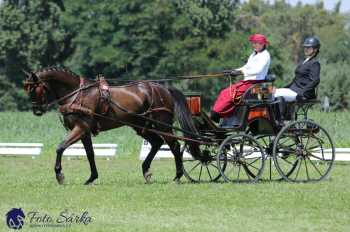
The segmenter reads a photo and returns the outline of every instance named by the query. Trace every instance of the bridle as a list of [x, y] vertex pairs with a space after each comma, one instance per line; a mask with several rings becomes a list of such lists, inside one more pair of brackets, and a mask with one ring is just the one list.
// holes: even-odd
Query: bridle
[[53, 105], [57, 104], [71, 97], [77, 93], [83, 90], [88, 89], [99, 84], [96, 82], [91, 84], [85, 85], [83, 84], [84, 82], [83, 78], [80, 78], [80, 84], [79, 88], [59, 98], [55, 97], [55, 101], [49, 102], [48, 97], [48, 93], [54, 94], [55, 93], [51, 87], [46, 83], [42, 80], [38, 78], [38, 80], [37, 81], [33, 81], [29, 80], [24, 81], [24, 87], [26, 92], [30, 95], [33, 108], [33, 109], [37, 110], [41, 110], [40, 111], [41, 114], [47, 111], [47, 109]]
[[48, 101], [48, 97], [47, 93], [48, 93], [50, 89], [46, 83], [39, 79], [36, 81], [32, 81], [28, 80], [24, 81], [24, 85], [25, 91], [29, 94], [33, 108], [33, 109], [42, 111], [41, 112], [41, 113], [45, 112], [48, 108], [49, 103]]

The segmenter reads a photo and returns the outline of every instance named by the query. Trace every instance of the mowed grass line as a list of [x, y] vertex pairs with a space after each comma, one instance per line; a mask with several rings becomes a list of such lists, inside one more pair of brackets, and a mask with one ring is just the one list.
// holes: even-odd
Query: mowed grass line
[[[175, 172], [173, 160], [155, 161], [152, 168], [154, 174], [152, 184], [144, 185], [140, 167], [140, 162], [133, 159], [116, 159], [108, 161], [101, 159], [96, 160], [101, 177], [94, 186], [82, 186], [89, 173], [89, 168], [86, 160], [64, 160], [63, 165], [66, 178], [65, 185], [61, 186], [57, 185], [52, 167], [55, 158], [47, 155], [47, 158], [33, 160], [26, 158], [1, 158], [0, 166], [1, 186], [0, 198], [1, 200], [0, 211], [3, 216], [11, 207], [20, 207], [27, 211], [37, 211], [51, 215], [57, 215], [64, 209], [74, 213], [80, 213], [86, 210], [93, 218], [93, 222], [89, 225], [73, 225], [68, 229], [36, 228], [25, 227], [22, 231], [183, 231], [349, 231], [350, 225], [348, 218], [350, 214], [350, 179], [346, 177], [350, 170], [350, 165], [337, 164], [328, 180], [313, 184], [293, 184], [282, 182], [270, 182], [255, 184], [237, 184], [223, 183], [191, 184], [182, 178], [182, 184], [178, 185], [172, 182]], [[0, 231], [7, 231], [4, 221], [0, 226]]]

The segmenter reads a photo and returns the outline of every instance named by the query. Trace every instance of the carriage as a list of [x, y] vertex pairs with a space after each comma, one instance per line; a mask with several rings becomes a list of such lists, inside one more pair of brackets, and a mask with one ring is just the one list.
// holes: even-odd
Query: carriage
[[[308, 117], [309, 109], [319, 100], [301, 100], [287, 104], [287, 109], [283, 118], [278, 118], [278, 105], [280, 100], [273, 97], [273, 78], [265, 82], [256, 84], [250, 87], [241, 98], [232, 117], [227, 119], [221, 119], [219, 126], [214, 123], [201, 108], [199, 93], [187, 95], [187, 101], [200, 138], [203, 139], [200, 147], [202, 155], [200, 159], [184, 159], [184, 174], [191, 182], [217, 181], [222, 177], [225, 182], [255, 182], [259, 180], [284, 180], [292, 182], [314, 182], [319, 181], [327, 177], [331, 170], [335, 159], [335, 149], [331, 137], [324, 128]], [[182, 152], [188, 150], [186, 143], [182, 147]]]
[[[180, 90], [149, 81], [136, 81], [128, 84], [110, 86], [102, 77], [95, 80], [89, 80], [62, 68], [48, 68], [34, 72], [26, 72], [25, 89], [32, 102], [34, 115], [43, 115], [51, 105], [59, 105], [59, 110], [62, 115], [62, 122], [69, 131], [67, 136], [58, 146], [56, 152], [55, 172], [58, 183], [62, 184], [64, 180], [61, 163], [63, 151], [72, 144], [81, 139], [84, 146], [91, 169], [91, 175], [85, 184], [91, 184], [98, 178], [91, 138], [91, 134], [96, 135], [100, 132], [126, 125], [134, 129], [136, 133], [151, 142], [152, 148], [141, 166], [146, 183], [149, 183], [151, 175], [150, 166], [155, 155], [165, 141], [175, 156], [176, 172], [175, 181], [179, 181], [183, 174], [192, 182], [217, 181], [222, 177], [224, 181], [237, 182], [255, 182], [259, 180], [278, 180], [282, 179], [293, 182], [304, 182], [319, 181], [327, 177], [331, 170], [335, 159], [335, 149], [331, 138], [326, 130], [308, 117], [309, 110], [316, 100], [304, 100], [289, 104], [286, 115], [278, 117], [278, 108], [279, 100], [273, 97], [273, 80], [268, 80], [251, 86], [236, 105], [235, 112], [231, 118], [223, 120], [219, 126], [212, 122], [200, 106], [200, 95], [190, 95], [186, 98]], [[186, 151], [192, 154], [192, 159], [181, 159]], [[173, 126], [175, 116], [178, 120], [181, 128]], [[183, 133], [178, 136], [173, 132]], [[179, 141], [183, 141], [181, 147]]]

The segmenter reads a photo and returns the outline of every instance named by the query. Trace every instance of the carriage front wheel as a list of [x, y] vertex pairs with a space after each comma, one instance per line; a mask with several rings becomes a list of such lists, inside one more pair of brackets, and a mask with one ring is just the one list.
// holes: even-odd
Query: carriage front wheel
[[[186, 144], [182, 147], [181, 151], [183, 155], [183, 168], [185, 177], [192, 182], [196, 183], [203, 182], [214, 182], [219, 180], [221, 176], [220, 170], [218, 168], [216, 162], [216, 158], [218, 154], [219, 146], [214, 144], [212, 145], [200, 145], [201, 159], [196, 159], [189, 155], [188, 145]], [[225, 169], [225, 164], [223, 164], [221, 168]]]
[[280, 175], [286, 180], [292, 182], [314, 182], [322, 180], [328, 176], [332, 168], [335, 157], [335, 149], [331, 138], [326, 130], [311, 120], [301, 120], [289, 124], [282, 128], [276, 137], [273, 149], [273, 157], [276, 168]]
[[[263, 172], [265, 159], [265, 154], [263, 149], [254, 137], [246, 134], [235, 134], [228, 137], [224, 140], [220, 146], [219, 154], [217, 157], [217, 165], [223, 177], [226, 182], [253, 183], [260, 179]], [[225, 169], [223, 168], [225, 165]]]

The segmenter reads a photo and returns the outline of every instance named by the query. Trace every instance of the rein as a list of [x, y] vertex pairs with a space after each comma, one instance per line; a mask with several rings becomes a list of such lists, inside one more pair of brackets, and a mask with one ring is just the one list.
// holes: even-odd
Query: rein
[[215, 77], [228, 76], [227, 74], [221, 73], [218, 73], [214, 74], [210, 74], [198, 75], [172, 76], [168, 76], [167, 78], [159, 79], [146, 79], [142, 80], [128, 79], [124, 80], [110, 79], [105, 79], [106, 81], [115, 82], [133, 82], [137, 81], [154, 82], [167, 82], [183, 80], [188, 80], [201, 79]]
[[58, 103], [62, 101], [67, 99], [77, 93], [83, 90], [88, 89], [97, 85], [99, 83], [97, 82], [90, 84], [86, 86], [82, 86], [70, 93], [60, 98], [53, 101], [47, 105], [49, 107]]

